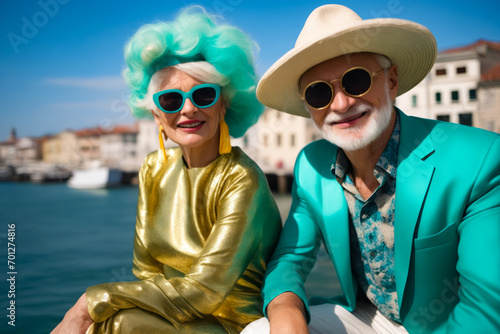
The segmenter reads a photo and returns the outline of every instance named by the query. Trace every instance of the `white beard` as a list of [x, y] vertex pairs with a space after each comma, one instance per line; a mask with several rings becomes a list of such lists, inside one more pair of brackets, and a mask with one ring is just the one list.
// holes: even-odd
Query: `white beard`
[[[375, 108], [371, 105], [363, 101], [359, 101], [345, 113], [342, 117], [335, 113], [331, 112], [326, 116], [322, 127], [320, 128], [313, 122], [316, 129], [322, 137], [346, 151], [354, 151], [366, 147], [374, 141], [386, 130], [389, 125], [393, 111], [394, 111], [391, 99], [389, 95], [388, 85], [386, 83], [385, 92], [386, 97], [384, 102], [379, 108]], [[360, 126], [355, 126], [348, 129], [334, 129], [330, 124], [362, 113], [370, 110], [372, 109], [370, 117], [367, 123]]]

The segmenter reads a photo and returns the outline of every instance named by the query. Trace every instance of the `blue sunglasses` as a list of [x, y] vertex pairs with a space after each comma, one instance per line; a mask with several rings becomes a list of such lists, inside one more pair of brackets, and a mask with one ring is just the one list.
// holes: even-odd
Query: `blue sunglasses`
[[186, 99], [189, 98], [193, 105], [199, 108], [207, 108], [213, 105], [218, 101], [220, 94], [220, 86], [215, 84], [202, 84], [195, 86], [188, 92], [177, 89], [170, 89], [161, 91], [154, 94], [153, 97], [154, 102], [157, 107], [164, 112], [169, 113], [175, 113], [180, 111], [183, 107]]

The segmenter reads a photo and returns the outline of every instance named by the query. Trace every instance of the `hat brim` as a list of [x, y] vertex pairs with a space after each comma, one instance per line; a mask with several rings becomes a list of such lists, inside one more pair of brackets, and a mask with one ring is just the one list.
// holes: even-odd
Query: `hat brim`
[[272, 65], [260, 80], [257, 89], [257, 97], [262, 103], [271, 108], [299, 116], [310, 117], [300, 96], [298, 83], [300, 78], [307, 70], [316, 65], [330, 59], [346, 54], [365, 52], [381, 54], [389, 58], [393, 65], [397, 66], [399, 83], [398, 96], [408, 91], [422, 81], [432, 68], [437, 55], [437, 47], [435, 39], [431, 32], [423, 26], [414, 22], [398, 19], [371, 19], [361, 21], [357, 25], [333, 34], [307, 45], [293, 48]]

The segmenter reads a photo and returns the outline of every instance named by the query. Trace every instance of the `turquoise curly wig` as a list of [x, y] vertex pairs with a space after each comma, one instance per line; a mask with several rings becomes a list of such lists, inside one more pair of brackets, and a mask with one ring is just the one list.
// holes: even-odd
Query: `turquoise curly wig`
[[258, 79], [255, 73], [253, 51], [257, 46], [249, 37], [240, 30], [232, 26], [218, 24], [213, 17], [207, 14], [203, 8], [197, 6], [184, 9], [173, 22], [163, 22], [146, 25], [140, 28], [127, 44], [125, 48], [125, 59], [127, 66], [124, 72], [124, 77], [131, 90], [129, 105], [135, 117], [140, 118], [151, 117], [151, 112], [144, 107], [143, 99], [145, 98], [152, 75], [161, 69], [181, 63], [200, 61], [205, 61], [213, 65], [220, 74], [227, 79], [225, 84], [221, 87], [224, 97], [228, 102], [225, 119], [232, 137], [241, 137], [249, 127], [256, 123], [263, 110], [263, 105], [257, 100], [255, 92]]

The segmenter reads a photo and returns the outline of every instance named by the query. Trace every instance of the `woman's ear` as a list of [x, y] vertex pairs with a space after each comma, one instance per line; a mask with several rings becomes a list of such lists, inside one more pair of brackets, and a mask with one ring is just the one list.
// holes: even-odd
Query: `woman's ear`
[[226, 113], [228, 108], [229, 108], [229, 103], [226, 103], [226, 100], [221, 97], [222, 100], [220, 113], [219, 116], [219, 120], [225, 119], [224, 118]]
[[220, 99], [222, 100], [222, 104], [225, 108], [226, 109], [230, 108], [230, 104], [228, 99], [225, 99], [222, 95], [222, 93]]
[[151, 111], [152, 115], [153, 115], [154, 119], [155, 122], [158, 127], [162, 126], [161, 121], [160, 123], [160, 119], [159, 117], [155, 112]]

